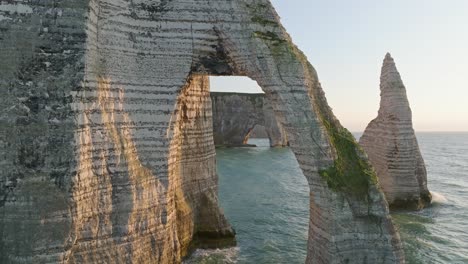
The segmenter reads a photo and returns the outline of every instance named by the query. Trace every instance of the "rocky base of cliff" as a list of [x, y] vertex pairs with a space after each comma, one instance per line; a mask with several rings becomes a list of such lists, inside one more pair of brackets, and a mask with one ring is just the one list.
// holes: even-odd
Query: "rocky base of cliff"
[[391, 211], [398, 210], [404, 210], [413, 211], [422, 210], [422, 209], [427, 207], [431, 204], [432, 198], [432, 196], [430, 192], [423, 192], [425, 193], [421, 193], [419, 197], [416, 197], [412, 199], [397, 199], [395, 200], [391, 203], [389, 203], [389, 207]]

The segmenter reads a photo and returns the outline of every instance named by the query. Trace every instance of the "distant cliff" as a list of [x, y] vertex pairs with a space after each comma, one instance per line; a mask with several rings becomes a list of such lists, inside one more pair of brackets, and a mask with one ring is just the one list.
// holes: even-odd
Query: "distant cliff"
[[263, 127], [272, 147], [288, 145], [286, 134], [282, 127], [277, 121], [271, 105], [266, 102], [264, 94], [233, 93], [211, 92], [211, 96], [213, 113], [213, 119], [214, 139], [215, 145], [234, 146], [241, 146], [247, 144], [250, 134], [254, 128], [261, 126]]
[[404, 85], [392, 57], [388, 53], [384, 60], [381, 73], [381, 100], [377, 118], [371, 121], [360, 139], [360, 143], [368, 155], [370, 161], [376, 170], [379, 181], [391, 208], [419, 209], [429, 204], [432, 199], [427, 187], [427, 175], [425, 165], [421, 154], [412, 124], [412, 114]]

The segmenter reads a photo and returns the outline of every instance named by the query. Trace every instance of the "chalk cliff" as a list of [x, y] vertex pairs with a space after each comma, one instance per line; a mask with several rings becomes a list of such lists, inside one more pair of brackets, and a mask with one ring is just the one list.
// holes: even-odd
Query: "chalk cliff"
[[429, 204], [431, 200], [431, 195], [427, 187], [427, 175], [425, 165], [418, 144], [412, 124], [412, 114], [404, 85], [391, 55], [387, 53], [382, 66], [380, 87], [381, 93], [381, 100], [377, 118], [371, 121], [360, 139], [360, 143], [368, 155], [370, 161], [376, 170], [379, 181], [391, 208], [420, 209]]
[[138, 0], [129, 1], [107, 0], [46, 0], [42, 1], [1, 1], [0, 9], [0, 164], [0, 263], [179, 263], [192, 247], [234, 244], [233, 232], [217, 205], [216, 191], [217, 187], [210, 121], [209, 97], [204, 86], [208, 75], [246, 75], [258, 82], [288, 138], [291, 147], [310, 186], [310, 219], [307, 263], [403, 263], [404, 259], [399, 236], [390, 218], [387, 204], [378, 186], [375, 174], [362, 151], [349, 132], [342, 127], [329, 108], [315, 70], [290, 39], [270, 2], [265, 0], [218, 1]]
[[213, 119], [214, 139], [215, 145], [234, 146], [241, 146], [246, 144], [250, 134], [256, 126], [263, 126], [264, 129], [272, 147], [283, 146], [288, 146], [286, 133], [276, 119], [272, 106], [265, 99], [264, 94], [230, 93], [212, 92], [211, 94], [213, 113]]

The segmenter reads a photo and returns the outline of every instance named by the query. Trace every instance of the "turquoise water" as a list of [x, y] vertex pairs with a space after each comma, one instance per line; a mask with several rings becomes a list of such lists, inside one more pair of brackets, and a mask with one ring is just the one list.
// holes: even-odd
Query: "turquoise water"
[[393, 214], [395, 221], [399, 226], [408, 263], [415, 264], [438, 263], [468, 263], [468, 133], [419, 133], [418, 137], [420, 148], [425, 161], [428, 172], [428, 185], [434, 196], [434, 201], [431, 207], [416, 213], [404, 213]]
[[[219, 179], [219, 196], [221, 205], [227, 217], [237, 232], [238, 247], [220, 250], [198, 250], [186, 263], [240, 263], [305, 263], [308, 221], [308, 186], [290, 149], [268, 148], [268, 141], [256, 139], [249, 142], [260, 146], [256, 148], [241, 148], [217, 149], [217, 155]], [[393, 216], [400, 230], [404, 245], [408, 264], [429, 263], [468, 263], [468, 133], [420, 133], [418, 138], [428, 171], [429, 189], [434, 192], [435, 201], [431, 207], [416, 213], [394, 213]]]

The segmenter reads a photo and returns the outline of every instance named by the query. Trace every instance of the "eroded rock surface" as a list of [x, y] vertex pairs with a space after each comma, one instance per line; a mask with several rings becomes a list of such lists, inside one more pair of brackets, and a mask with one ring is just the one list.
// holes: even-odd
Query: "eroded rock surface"
[[310, 219], [307, 263], [402, 263], [404, 259], [399, 236], [392, 223], [383, 194], [378, 187], [374, 172], [350, 133], [342, 127], [329, 108], [315, 71], [287, 34], [270, 2], [261, 0], [237, 1], [138, 0], [130, 1], [104, 0], [47, 0], [43, 1], [4, 1], [0, 3], [0, 146], [0, 263], [179, 263], [194, 244], [233, 244], [232, 231], [217, 206], [215, 170], [209, 124], [210, 114], [207, 92], [203, 88], [203, 78], [209, 75], [239, 75], [251, 77], [262, 87], [278, 121], [285, 130], [291, 147], [310, 186]]
[[272, 106], [265, 99], [264, 94], [232, 93], [212, 92], [211, 96], [213, 108], [213, 119], [214, 137], [215, 145], [232, 146], [241, 146], [246, 144], [253, 129], [257, 126], [263, 127], [272, 147], [283, 146], [287, 146], [288, 144], [286, 133], [276, 119]]
[[380, 87], [381, 93], [381, 100], [377, 118], [371, 121], [360, 139], [360, 143], [368, 155], [370, 161], [376, 170], [379, 181], [391, 208], [420, 209], [429, 204], [432, 199], [427, 187], [427, 175], [425, 165], [418, 144], [412, 124], [412, 114], [404, 85], [391, 55], [387, 54], [383, 62]]

